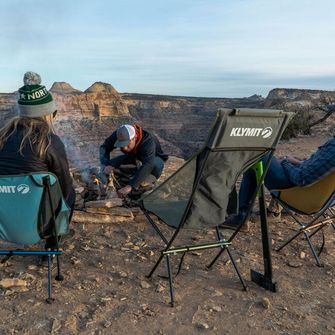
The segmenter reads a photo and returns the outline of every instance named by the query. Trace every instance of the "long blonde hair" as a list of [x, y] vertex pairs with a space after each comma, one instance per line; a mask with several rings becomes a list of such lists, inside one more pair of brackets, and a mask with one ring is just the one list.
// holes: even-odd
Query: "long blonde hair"
[[55, 133], [54, 128], [52, 122], [52, 114], [47, 116], [31, 118], [33, 117], [22, 117], [20, 116], [12, 118], [4, 127], [0, 129], [0, 150], [2, 150], [5, 144], [12, 134], [16, 132], [18, 127], [23, 128], [23, 136], [22, 140], [20, 144], [19, 152], [23, 157], [23, 149], [28, 143], [32, 148], [36, 148], [36, 153], [39, 158], [44, 158], [47, 150], [50, 145], [51, 139], [51, 134]]

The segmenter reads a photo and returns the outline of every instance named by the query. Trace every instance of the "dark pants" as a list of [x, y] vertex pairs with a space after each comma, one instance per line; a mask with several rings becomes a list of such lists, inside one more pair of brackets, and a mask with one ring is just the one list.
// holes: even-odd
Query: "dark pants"
[[[136, 160], [132, 157], [130, 157], [126, 155], [120, 155], [113, 158], [109, 161], [109, 165], [114, 166], [112, 167], [118, 168], [122, 165], [131, 164], [135, 164], [136, 166]], [[160, 157], [156, 156], [154, 160], [154, 165], [152, 171], [149, 173], [152, 174], [157, 179], [161, 176], [164, 166], [164, 162]]]
[[[280, 160], [275, 157], [273, 157], [269, 166], [269, 168], [265, 177], [264, 183], [267, 189], [270, 190], [282, 189], [289, 188], [295, 186], [290, 181], [283, 167], [280, 162]], [[253, 169], [249, 169], [244, 173], [239, 194], [239, 211], [247, 211], [251, 199], [257, 186], [256, 174]], [[269, 155], [266, 155], [261, 159], [264, 165], [265, 165]]]

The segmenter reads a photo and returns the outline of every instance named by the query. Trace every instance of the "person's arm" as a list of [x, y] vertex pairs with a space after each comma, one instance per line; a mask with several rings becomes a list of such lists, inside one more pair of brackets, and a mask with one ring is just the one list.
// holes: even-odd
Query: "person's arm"
[[58, 136], [54, 135], [52, 137], [50, 146], [47, 151], [46, 157], [46, 161], [48, 168], [49, 172], [54, 173], [57, 177], [64, 197], [66, 201], [69, 205], [73, 197], [74, 191], [72, 184], [72, 179], [70, 175], [68, 162], [64, 145]]
[[286, 159], [281, 162], [291, 182], [295, 185], [300, 186], [304, 186], [309, 185], [317, 181], [324, 176], [331, 172], [335, 170], [335, 139], [333, 139], [318, 148], [318, 149], [312, 156], [305, 160], [299, 165], [295, 165], [291, 163]]
[[116, 134], [116, 132], [113, 132], [111, 136], [108, 137], [100, 147], [99, 151], [100, 153], [100, 162], [103, 167], [109, 165], [110, 157], [110, 152], [116, 147], [114, 146], [117, 139]]

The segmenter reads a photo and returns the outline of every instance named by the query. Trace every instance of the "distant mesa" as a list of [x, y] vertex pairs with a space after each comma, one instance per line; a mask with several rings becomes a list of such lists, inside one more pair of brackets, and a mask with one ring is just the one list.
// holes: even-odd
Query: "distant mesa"
[[248, 100], [255, 101], [263, 101], [264, 99], [264, 97], [260, 95], [255, 94], [247, 98]]
[[69, 84], [65, 82], [55, 82], [52, 86], [50, 90], [51, 92], [61, 94], [79, 94], [83, 93], [81, 91], [74, 88]]
[[109, 93], [118, 94], [117, 90], [110, 84], [101, 82], [96, 82], [86, 90], [85, 89], [85, 93]]

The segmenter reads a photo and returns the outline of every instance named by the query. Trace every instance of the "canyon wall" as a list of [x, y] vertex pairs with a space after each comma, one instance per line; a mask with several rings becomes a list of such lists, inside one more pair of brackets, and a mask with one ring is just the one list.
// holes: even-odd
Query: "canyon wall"
[[[67, 83], [63, 82], [58, 82], [53, 84], [50, 90], [56, 100], [58, 112], [55, 124], [57, 131], [64, 141], [66, 145], [71, 165], [85, 167], [99, 162], [99, 146], [105, 138], [109, 136], [115, 128], [124, 123], [138, 122], [146, 129], [156, 134], [159, 138], [165, 151], [170, 154], [186, 158], [190, 157], [203, 143], [209, 131], [217, 110], [221, 108], [285, 108], [291, 104], [295, 104], [303, 106], [317, 106], [321, 103], [335, 101], [335, 92], [331, 91], [287, 89], [277, 89], [271, 90], [266, 98], [256, 95], [246, 98], [214, 98], [169, 96], [142, 94], [120, 93], [110, 84], [98, 82], [84, 91], [77, 90]], [[15, 103], [16, 97], [15, 93], [0, 94], [0, 124], [17, 113]]]

